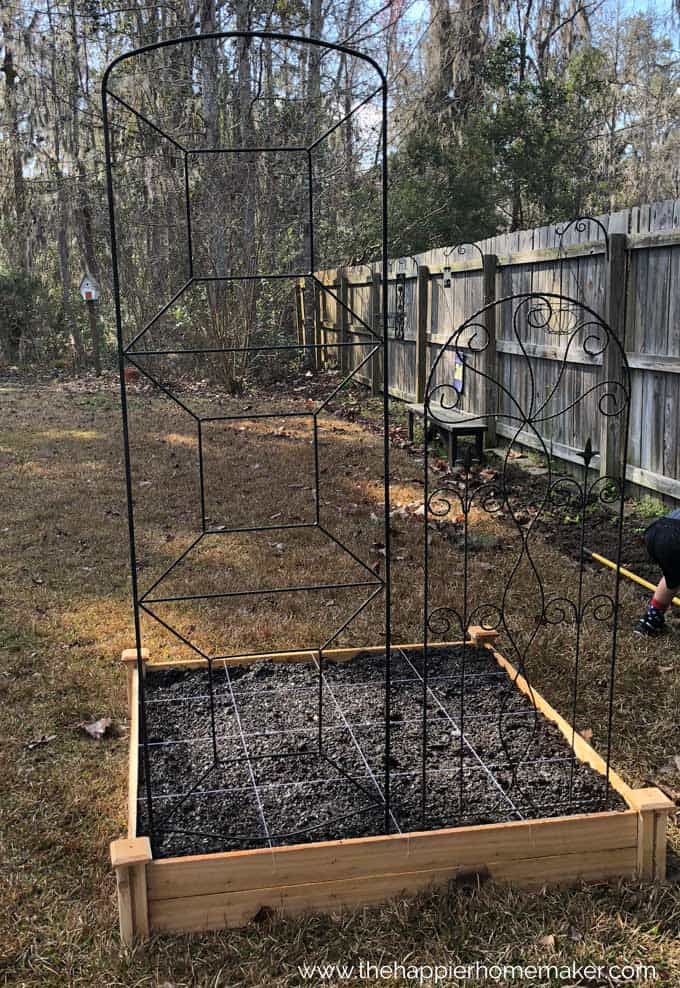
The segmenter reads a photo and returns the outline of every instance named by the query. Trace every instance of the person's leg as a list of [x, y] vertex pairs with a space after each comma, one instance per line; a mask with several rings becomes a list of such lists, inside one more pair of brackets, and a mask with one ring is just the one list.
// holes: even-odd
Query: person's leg
[[669, 588], [666, 578], [662, 577], [658, 584], [643, 616], [636, 625], [634, 630], [639, 634], [650, 636], [661, 634], [665, 629], [665, 614], [671, 604], [674, 597], [678, 591], [678, 587]]
[[671, 605], [673, 598], [678, 592], [679, 587], [671, 588], [668, 587], [665, 577], [662, 577], [658, 584], [651, 601], [650, 604], [664, 611]]
[[[666, 629], [665, 620], [665, 612], [669, 604], [667, 583], [664, 575], [659, 582], [653, 596], [650, 600], [642, 617], [638, 620], [633, 629], [636, 634], [647, 636], [655, 636], [663, 633]], [[669, 549], [668, 540], [668, 526], [664, 524], [662, 520], [658, 520], [648, 527], [644, 535], [644, 539], [650, 560], [656, 565], [660, 567], [665, 575], [666, 569], [664, 563]]]

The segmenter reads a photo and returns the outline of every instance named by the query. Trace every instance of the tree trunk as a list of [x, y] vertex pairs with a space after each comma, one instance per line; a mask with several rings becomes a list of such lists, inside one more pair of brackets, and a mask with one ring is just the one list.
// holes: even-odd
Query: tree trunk
[[76, 369], [82, 368], [86, 361], [86, 356], [82, 337], [72, 302], [70, 251], [68, 231], [68, 212], [63, 190], [63, 176], [60, 176], [58, 190], [58, 210], [57, 247], [64, 324], [72, 340], [74, 355], [74, 361]]
[[428, 51], [427, 70], [430, 91], [437, 100], [448, 100], [452, 84], [452, 56], [451, 52], [452, 32], [452, 21], [449, 0], [431, 0], [430, 6], [431, 14], [431, 33], [432, 41]]
[[[321, 49], [315, 46], [310, 46], [308, 58], [308, 99], [311, 104], [310, 123], [310, 139], [314, 141], [319, 135], [318, 130], [321, 120]], [[309, 36], [314, 39], [320, 39], [323, 28], [323, 16], [321, 0], [311, 0], [310, 7]]]
[[11, 244], [7, 245], [14, 267], [26, 273], [30, 271], [30, 257], [27, 216], [27, 202], [26, 185], [23, 172], [23, 158], [22, 151], [24, 142], [21, 130], [17, 87], [18, 73], [15, 66], [14, 55], [15, 42], [13, 17], [14, 5], [8, 2], [3, 8], [2, 32], [3, 36], [4, 52], [2, 71], [5, 77], [5, 101], [7, 134], [11, 151], [11, 169], [12, 173], [15, 227]]

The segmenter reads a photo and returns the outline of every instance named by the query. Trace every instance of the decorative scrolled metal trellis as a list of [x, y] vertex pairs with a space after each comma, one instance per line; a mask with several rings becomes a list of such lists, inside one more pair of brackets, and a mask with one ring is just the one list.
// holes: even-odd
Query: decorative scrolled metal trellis
[[[630, 397], [630, 377], [624, 351], [604, 319], [578, 300], [559, 293], [531, 292], [509, 296], [479, 310], [454, 330], [434, 358], [427, 383], [424, 405], [424, 627], [425, 657], [422, 690], [427, 691], [430, 642], [468, 637], [472, 625], [498, 630], [503, 651], [530, 685], [533, 659], [552, 650], [559, 629], [562, 658], [570, 651], [569, 718], [575, 733], [579, 719], [584, 657], [584, 632], [595, 623], [607, 632], [608, 656], [601, 686], [606, 692], [606, 716], [600, 735], [606, 754], [607, 771], [601, 791], [584, 803], [577, 791], [578, 761], [573, 751], [564, 770], [562, 793], [551, 799], [567, 811], [604, 809], [608, 803], [619, 607], [619, 572], [614, 572], [609, 592], [587, 590], [585, 552], [590, 512], [595, 504], [606, 506], [617, 535], [617, 564], [621, 558], [626, 450]], [[462, 410], [463, 393], [452, 385], [453, 359], [465, 360], [466, 380], [476, 386], [481, 411], [471, 413], [479, 422], [504, 421], [512, 432], [495, 470], [473, 464], [469, 446], [454, 471], [443, 478], [433, 472], [432, 425], [447, 427]], [[529, 732], [523, 750], [510, 749], [508, 734], [513, 715], [508, 706], [509, 689], [497, 713], [496, 724], [506, 778], [501, 789], [512, 813], [534, 815], [533, 797], [522, 781], [532, 763], [533, 730]], [[550, 589], [555, 574], [541, 571], [539, 545], [551, 531], [543, 523], [560, 524], [560, 511], [578, 530], [577, 572], [569, 569], [568, 588]], [[460, 768], [457, 794], [462, 814], [474, 801], [474, 792], [466, 792], [465, 760], [468, 725], [481, 715], [467, 688], [475, 674], [473, 657], [458, 670]], [[567, 473], [557, 471], [552, 452], [552, 437], [563, 422], [583, 408], [588, 431], [579, 459]], [[482, 572], [476, 571], [471, 544], [484, 519], [500, 520], [508, 571], [497, 580], [502, 554]], [[489, 353], [488, 318], [509, 329], [517, 354], [512, 377], [499, 379]], [[447, 552], [447, 540], [432, 538], [432, 525], [453, 520], [460, 532], [450, 582], [432, 574], [438, 552]], [[599, 435], [598, 418], [605, 417], [619, 436], [614, 469], [601, 470], [589, 435]], [[580, 363], [592, 362], [592, 383], [577, 395], [569, 385], [569, 365], [577, 350]], [[543, 464], [533, 471], [530, 491], [513, 461], [529, 446], [538, 451]], [[536, 366], [542, 346], [560, 347], [560, 359], [550, 380], [540, 382]], [[424, 705], [422, 756], [423, 813], [427, 802], [428, 714]], [[616, 376], [608, 376], [610, 366], [620, 369]], [[616, 360], [607, 359], [610, 350], [616, 351]]]

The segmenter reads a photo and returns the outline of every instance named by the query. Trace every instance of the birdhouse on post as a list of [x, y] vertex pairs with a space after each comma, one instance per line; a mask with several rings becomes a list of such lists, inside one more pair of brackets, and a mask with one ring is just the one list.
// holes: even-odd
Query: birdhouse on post
[[82, 297], [85, 302], [92, 340], [92, 348], [94, 368], [98, 377], [101, 373], [100, 336], [98, 323], [96, 303], [100, 296], [100, 290], [98, 284], [90, 274], [86, 273], [81, 280], [79, 288]]
[[89, 274], [85, 274], [81, 280], [79, 288], [82, 298], [86, 303], [98, 301], [100, 294], [100, 290], [97, 283]]

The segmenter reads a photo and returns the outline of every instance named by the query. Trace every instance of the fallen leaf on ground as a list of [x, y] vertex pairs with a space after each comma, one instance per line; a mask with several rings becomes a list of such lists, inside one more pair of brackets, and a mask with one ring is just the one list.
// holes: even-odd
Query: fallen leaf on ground
[[40, 737], [25, 743], [26, 750], [32, 750], [38, 747], [44, 746], [50, 743], [56, 739], [56, 735], [43, 735]]
[[90, 723], [81, 722], [78, 726], [89, 736], [96, 740], [100, 740], [111, 733], [112, 722], [111, 718], [104, 717]]
[[554, 948], [556, 943], [556, 939], [554, 934], [547, 934], [538, 938], [538, 944], [543, 947], [550, 949]]
[[593, 730], [590, 728], [585, 728], [579, 732], [583, 738], [587, 741], [591, 740], [593, 736]]

